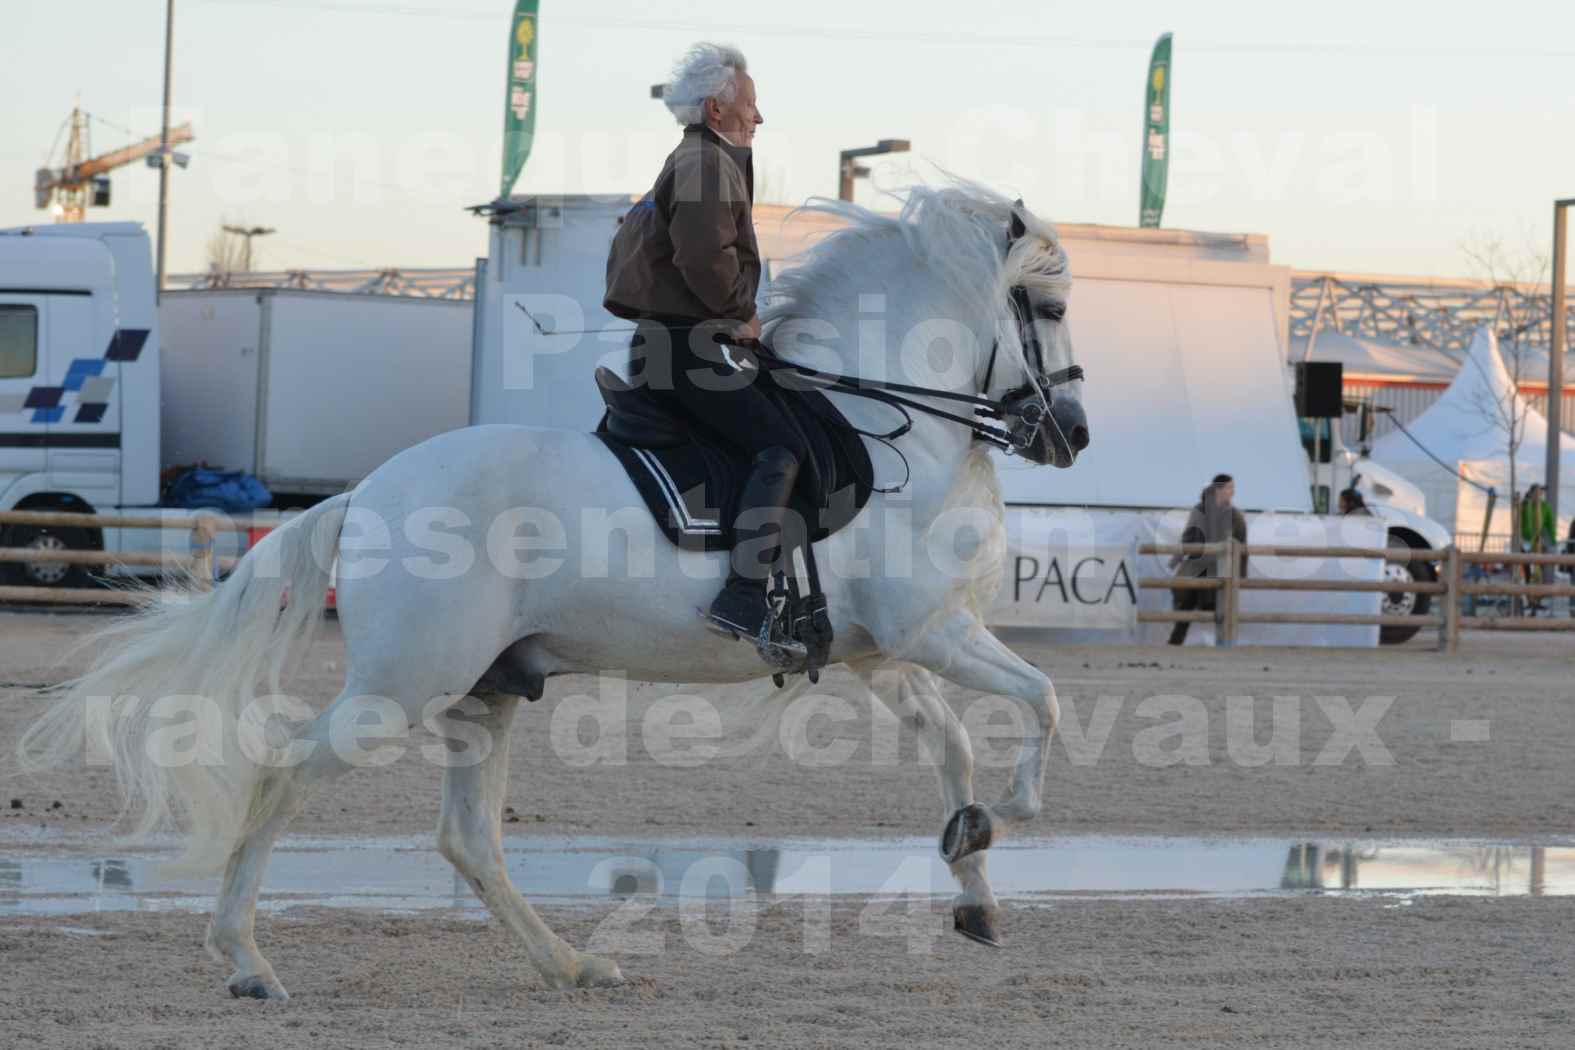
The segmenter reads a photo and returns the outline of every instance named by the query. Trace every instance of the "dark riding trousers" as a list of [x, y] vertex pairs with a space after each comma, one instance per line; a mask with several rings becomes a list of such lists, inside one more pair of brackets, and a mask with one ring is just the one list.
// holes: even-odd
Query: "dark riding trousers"
[[753, 456], [774, 447], [786, 450], [802, 463], [809, 455], [802, 433], [757, 385], [767, 381], [757, 367], [736, 368], [734, 362], [747, 360], [744, 354], [714, 341], [721, 326], [694, 327], [692, 322], [644, 319], [639, 322], [630, 344], [630, 379], [634, 386], [646, 386], [660, 401], [715, 435], [722, 444]]

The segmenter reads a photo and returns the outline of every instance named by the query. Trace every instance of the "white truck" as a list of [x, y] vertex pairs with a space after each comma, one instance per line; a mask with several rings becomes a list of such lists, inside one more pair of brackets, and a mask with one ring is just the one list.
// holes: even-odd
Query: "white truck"
[[[1344, 404], [1345, 413], [1358, 415], [1358, 450], [1346, 446], [1336, 419], [1300, 417], [1301, 440], [1308, 460], [1313, 504], [1320, 513], [1334, 513], [1338, 507], [1338, 493], [1354, 487], [1371, 514], [1386, 524], [1390, 546], [1442, 550], [1454, 542], [1447, 528], [1425, 515], [1426, 497], [1418, 487], [1394, 471], [1368, 458], [1367, 445], [1373, 423], [1373, 407], [1369, 402], [1347, 399]], [[1426, 615], [1431, 608], [1432, 595], [1399, 591], [1385, 594], [1382, 610], [1387, 615]], [[1429, 561], [1386, 562], [1384, 577], [1401, 582], [1436, 582], [1438, 567]], [[1380, 639], [1389, 645], [1407, 640], [1421, 629], [1414, 627], [1384, 627]]]
[[[149, 239], [139, 223], [55, 224], [0, 231], [0, 509], [175, 515], [159, 507], [163, 468], [194, 463], [253, 473], [277, 488], [276, 506], [302, 506], [352, 485], [391, 454], [442, 431], [467, 424], [472, 310], [469, 303], [270, 290], [175, 292], [156, 308]], [[0, 528], [0, 547], [184, 553], [185, 531], [13, 525]], [[0, 579], [30, 586], [80, 586], [86, 571], [57, 562], [3, 562]], [[217, 553], [236, 554], [246, 538], [225, 533]]]

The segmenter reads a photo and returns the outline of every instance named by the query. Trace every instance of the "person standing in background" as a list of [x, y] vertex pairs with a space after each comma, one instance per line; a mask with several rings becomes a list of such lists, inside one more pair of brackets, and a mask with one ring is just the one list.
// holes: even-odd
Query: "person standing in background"
[[[1556, 546], [1556, 525], [1552, 506], [1544, 499], [1545, 488], [1540, 484], [1532, 484], [1520, 506], [1520, 542], [1522, 551], [1528, 553], [1553, 553]], [[1552, 566], [1526, 565], [1524, 574], [1527, 583], [1539, 582], [1546, 584], [1553, 582]], [[1542, 610], [1542, 600], [1533, 597], [1529, 604], [1529, 611], [1533, 615]]]
[[1339, 495], [1339, 516], [1372, 516], [1372, 511], [1366, 504], [1364, 498], [1358, 490], [1353, 487], [1342, 490]]
[[[1199, 502], [1190, 511], [1180, 542], [1184, 544], [1219, 543], [1230, 537], [1245, 544], [1247, 532], [1244, 516], [1233, 504], [1235, 489], [1234, 479], [1229, 474], [1219, 474], [1202, 491]], [[1170, 566], [1181, 578], [1213, 578], [1219, 576], [1218, 556], [1198, 554], [1172, 557]], [[1172, 591], [1174, 607], [1177, 611], [1216, 609], [1218, 591], [1177, 589]], [[1179, 622], [1174, 625], [1169, 640], [1170, 645], [1183, 645], [1191, 623]], [[1237, 575], [1245, 578], [1247, 571], [1247, 556], [1242, 554]]]

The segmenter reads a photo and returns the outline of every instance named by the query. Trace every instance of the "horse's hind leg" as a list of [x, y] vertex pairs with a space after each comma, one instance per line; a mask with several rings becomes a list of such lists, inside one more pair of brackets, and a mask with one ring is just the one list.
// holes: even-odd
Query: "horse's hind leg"
[[[883, 694], [875, 688], [874, 675], [865, 676], [872, 689], [900, 720], [913, 726], [938, 774], [946, 814], [952, 815], [974, 805], [973, 772], [974, 759], [968, 734], [942, 695], [932, 673], [916, 665], [900, 665], [895, 696]], [[986, 851], [979, 850], [948, 863], [963, 892], [954, 899], [954, 927], [969, 938], [997, 947], [1002, 943], [996, 930], [998, 906], [986, 874]]]
[[352, 767], [331, 745], [330, 732], [335, 713], [342, 722], [349, 712], [339, 710], [343, 705], [357, 703], [360, 698], [348, 689], [312, 723], [299, 742], [307, 750], [303, 761], [267, 771], [254, 797], [251, 809], [258, 822], [231, 853], [206, 938], [206, 949], [215, 960], [234, 967], [226, 986], [235, 997], [284, 1000], [289, 996], [255, 943], [255, 908], [264, 872], [277, 838], [302, 809], [310, 786], [334, 779]]
[[578, 952], [553, 932], [509, 881], [501, 845], [501, 814], [506, 792], [510, 729], [520, 697], [488, 693], [483, 701], [467, 697], [443, 716], [485, 728], [487, 741], [479, 748], [458, 730], [444, 734], [448, 754], [438, 835], [438, 849], [456, 868], [495, 917], [520, 938], [529, 957], [548, 984], [559, 988], [621, 983], [623, 977], [613, 962]]
[[208, 952], [216, 961], [227, 964], [234, 969], [225, 984], [234, 997], [285, 1000], [290, 997], [255, 943], [255, 908], [262, 877], [276, 840], [299, 809], [291, 809], [273, 817], [246, 836], [229, 858], [218, 900], [208, 928], [205, 945]]

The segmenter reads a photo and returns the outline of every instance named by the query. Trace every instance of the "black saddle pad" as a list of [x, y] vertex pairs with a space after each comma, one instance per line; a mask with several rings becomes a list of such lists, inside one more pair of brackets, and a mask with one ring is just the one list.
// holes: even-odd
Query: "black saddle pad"
[[[685, 419], [672, 417], [688, 438], [683, 443], [657, 448], [643, 447], [609, 433], [605, 416], [596, 433], [623, 465], [669, 542], [687, 549], [718, 551], [731, 549], [739, 493], [751, 463], [746, 451], [725, 447]], [[802, 466], [792, 500], [788, 542], [818, 542], [849, 523], [867, 502], [873, 489], [873, 469], [866, 445], [837, 409], [820, 391], [769, 388], [768, 394], [804, 436], [811, 460]], [[652, 410], [671, 414], [664, 405]]]

